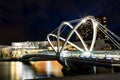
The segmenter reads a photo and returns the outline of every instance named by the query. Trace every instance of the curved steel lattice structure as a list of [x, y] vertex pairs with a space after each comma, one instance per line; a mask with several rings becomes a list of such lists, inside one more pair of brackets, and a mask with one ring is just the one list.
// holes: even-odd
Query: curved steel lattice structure
[[[53, 32], [47, 35], [47, 37], [48, 41], [53, 49], [56, 53], [56, 55], [57, 55], [61, 56], [62, 52], [63, 52], [66, 45], [67, 44], [69, 44], [73, 46], [79, 50], [80, 51], [87, 55], [91, 55], [91, 50], [92, 52], [96, 41], [97, 33], [97, 29], [101, 30], [105, 35], [107, 35], [110, 40], [120, 49], [120, 45], [119, 42], [118, 43], [114, 38], [107, 33], [106, 34], [105, 29], [111, 34], [115, 37], [119, 39], [118, 40], [120, 41], [120, 40], [117, 35], [113, 34], [113, 32], [106, 28], [101, 24], [97, 21], [96, 20], [93, 16], [88, 16], [82, 19], [79, 19], [71, 21], [66, 21], [61, 23], [61, 24], [57, 29], [57, 34], [54, 34]], [[91, 48], [88, 48], [85, 42], [82, 37], [78, 32], [77, 30], [79, 27], [80, 26], [85, 23], [86, 23], [87, 20], [90, 20], [92, 24], [93, 30], [93, 36], [92, 41], [90, 47]], [[83, 49], [72, 43], [70, 40], [71, 36], [75, 33], [76, 34], [82, 44], [84, 48]], [[71, 28], [71, 30], [68, 35], [66, 39], [60, 36], [61, 32], [62, 32], [62, 28], [66, 27], [66, 26], [70, 28]], [[53, 37], [57, 39], [57, 50], [55, 47], [52, 43], [50, 39], [50, 37]], [[61, 49], [60, 46], [60, 40], [64, 41], [64, 43]], [[78, 22], [77, 25], [73, 26], [71, 23], [74, 22]], [[99, 25], [101, 26], [98, 26]]]
[[24, 52], [22, 51], [27, 50], [27, 54], [25, 55], [32, 54], [33, 54], [33, 51], [31, 51], [38, 47], [38, 45], [36, 45], [32, 42], [28, 41], [26, 41], [22, 47], [20, 57], [21, 55], [22, 57]]

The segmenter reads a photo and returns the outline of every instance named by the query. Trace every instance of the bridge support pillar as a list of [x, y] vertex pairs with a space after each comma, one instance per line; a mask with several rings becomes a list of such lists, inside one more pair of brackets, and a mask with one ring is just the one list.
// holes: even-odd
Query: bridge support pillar
[[116, 73], [114, 71], [114, 67], [112, 65], [111, 73]]
[[93, 72], [95, 75], [97, 71], [96, 66], [93, 66]]

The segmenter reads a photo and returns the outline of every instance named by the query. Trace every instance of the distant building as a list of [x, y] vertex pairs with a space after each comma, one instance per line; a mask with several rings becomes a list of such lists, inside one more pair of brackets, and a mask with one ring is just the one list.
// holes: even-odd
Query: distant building
[[5, 45], [0, 45], [0, 58], [5, 58], [9, 57], [9, 55], [11, 51], [11, 46]]
[[[50, 47], [51, 47], [49, 43], [47, 42], [49, 41], [38, 41], [30, 42], [32, 41], [28, 41], [24, 42], [12, 42], [12, 49], [16, 50], [17, 49], [25, 49], [23, 50], [27, 49], [25, 50], [30, 49], [28, 50], [33, 49], [45, 50], [49, 50], [50, 49], [51, 51]], [[57, 44], [57, 41], [51, 41], [51, 42], [56, 48]], [[60, 41], [60, 46], [64, 44], [62, 43], [64, 42]]]
[[[101, 23], [106, 29], [107, 27], [107, 17], [103, 15], [99, 15], [101, 16], [97, 16], [95, 17], [97, 21]], [[106, 36], [98, 29], [98, 33], [96, 34], [98, 34], [98, 38], [103, 39], [106, 41], [108, 40], [108, 37]], [[105, 30], [106, 32], [108, 31], [106, 30]]]
[[103, 26], [107, 27], [107, 17], [103, 15], [99, 15], [101, 16], [95, 16], [96, 20], [102, 24]]
[[[78, 33], [79, 33], [85, 42], [88, 47], [91, 45], [91, 41], [93, 37], [93, 25], [91, 21], [92, 20], [87, 20], [86, 23], [84, 23], [77, 29]], [[94, 48], [96, 50], [104, 49], [105, 50], [111, 49], [111, 48], [110, 44], [106, 43], [108, 40], [107, 36], [99, 29], [97, 29], [97, 35], [96, 42]], [[99, 15], [101, 16], [95, 16], [95, 19], [102, 24], [106, 29], [107, 25], [107, 17], [103, 15]], [[78, 35], [77, 37], [76, 35], [76, 41], [78, 42], [74, 42], [75, 44], [82, 48], [83, 48], [83, 46], [79, 41]], [[105, 28], [106, 33], [107, 31]], [[99, 24], [98, 26], [100, 26]]]
[[[92, 40], [93, 35], [92, 37], [93, 33], [93, 27], [91, 26], [93, 26], [91, 21], [89, 20], [87, 20], [87, 22], [81, 25], [78, 29], [79, 30], [77, 30], [82, 37], [85, 41], [88, 40]], [[106, 16], [102, 15], [101, 16], [97, 16], [95, 17], [97, 21], [101, 23], [104, 27], [107, 27], [107, 20]], [[107, 40], [107, 36], [104, 35], [104, 33], [102, 33], [98, 28], [97, 33], [97, 40], [98, 38], [102, 39]], [[76, 35], [76, 40], [78, 40], [78, 38]], [[99, 26], [99, 25], [98, 24], [98, 26]]]

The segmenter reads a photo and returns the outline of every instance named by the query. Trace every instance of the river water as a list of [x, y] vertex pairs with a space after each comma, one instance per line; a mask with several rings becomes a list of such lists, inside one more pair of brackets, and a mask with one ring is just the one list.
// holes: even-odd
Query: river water
[[[44, 78], [51, 77], [62, 77], [64, 76], [61, 70], [62, 70], [63, 66], [60, 64], [55, 60], [53, 61], [31, 61], [26, 63], [18, 61], [14, 61], [2, 62], [1, 60], [0, 65], [0, 80], [17, 80], [32, 79]], [[83, 71], [86, 74], [94, 74], [94, 71], [96, 71], [95, 73], [99, 74], [104, 73], [102, 74], [107, 73], [115, 72], [113, 70], [113, 69], [100, 67], [90, 66], [86, 66], [86, 65], [82, 67], [81, 66], [80, 70], [83, 75]], [[71, 55], [73, 53], [67, 52]], [[78, 53], [76, 52], [74, 53], [79, 54], [79, 51]], [[78, 72], [80, 73], [79, 70]], [[120, 70], [119, 71], [120, 73]]]
[[[53, 61], [34, 61], [23, 63], [24, 62], [15, 61], [9, 62], [11, 61], [7, 62], [0, 62], [0, 80], [18, 80], [33, 79], [47, 78], [60, 77], [65, 77], [65, 75], [63, 75], [62, 71], [61, 71], [63, 67], [63, 66], [56, 61], [55, 60]], [[97, 67], [97, 74], [111, 73], [111, 69], [109, 69], [101, 67]], [[90, 72], [92, 70], [86, 66], [85, 68], [84, 66], [84, 73], [89, 74], [88, 70], [88, 68]]]
[[57, 77], [62, 77], [63, 75], [62, 71], [61, 73], [62, 66], [56, 61], [34, 61], [36, 62], [32, 62], [25, 64], [27, 63], [19, 62], [0, 62], [0, 80], [17, 80], [32, 79], [43, 78], [50, 77], [54, 77], [52, 76]]

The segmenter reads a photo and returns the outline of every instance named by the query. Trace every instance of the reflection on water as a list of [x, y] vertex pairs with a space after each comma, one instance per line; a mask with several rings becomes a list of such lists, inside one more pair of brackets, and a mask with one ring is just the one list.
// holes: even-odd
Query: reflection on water
[[31, 66], [23, 64], [22, 62], [10, 62], [10, 74], [11, 80], [20, 80], [21, 78], [21, 80], [29, 78], [29, 79], [33, 79], [35, 76], [35, 74], [31, 67]]
[[31, 62], [32, 65], [35, 70], [36, 74], [40, 76], [43, 75], [48, 77], [52, 76], [59, 77], [63, 76], [62, 71], [61, 72], [62, 66], [56, 61], [38, 61], [36, 62]]
[[62, 77], [63, 75], [61, 71], [62, 67], [57, 61], [38, 61], [34, 62], [30, 62], [30, 64], [25, 64], [21, 62], [0, 62], [0, 79], [3, 80], [3, 79], [6, 80], [16, 80], [31, 79], [39, 78], [42, 77], [40, 78], [45, 77], [49, 77], [53, 76], [58, 77]]
[[[62, 71], [60, 70], [64, 67], [61, 65], [56, 61], [32, 61], [30, 62], [24, 62], [26, 63], [20, 62], [0, 62], [0, 80], [17, 80], [32, 79], [42, 78], [51, 77], [62, 77], [63, 75]], [[76, 71], [83, 74], [86, 73], [84, 74], [89, 74], [88, 70], [89, 71], [92, 72], [93, 70], [97, 72], [95, 72], [96, 74], [107, 73], [111, 73], [111, 68], [97, 67], [96, 68], [91, 66], [81, 66], [80, 69], [80, 71]], [[83, 73], [81, 72], [84, 71]], [[93, 73], [89, 73], [92, 74], [93, 74]], [[70, 73], [69, 71], [68, 73]], [[72, 71], [71, 73], [73, 73]]]

